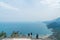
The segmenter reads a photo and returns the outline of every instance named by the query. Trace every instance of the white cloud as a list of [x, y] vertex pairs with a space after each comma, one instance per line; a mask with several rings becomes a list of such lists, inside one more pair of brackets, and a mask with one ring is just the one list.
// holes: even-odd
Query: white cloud
[[41, 0], [40, 3], [44, 4], [42, 5], [47, 5], [48, 7], [55, 8], [60, 8], [60, 0]]
[[19, 9], [12, 6], [6, 3], [2, 2], [0, 2], [0, 7], [3, 7], [7, 9], [14, 10], [18, 11]]
[[[59, 11], [60, 9], [59, 8], [60, 7], [58, 3], [60, 2], [58, 0], [42, 0], [40, 1], [40, 0], [30, 0], [30, 1], [27, 1], [27, 0], [25, 1], [25, 0], [15, 0], [16, 2], [13, 1], [13, 2], [11, 2], [10, 1], [8, 2], [9, 4], [6, 3], [0, 2], [0, 6], [4, 7], [4, 8], [10, 9], [10, 10], [19, 10], [18, 12], [15, 12], [15, 11], [9, 11], [8, 10], [6, 11], [6, 10], [1, 10], [1, 9], [0, 10], [2, 11], [0, 13], [4, 13], [4, 14], [0, 14], [0, 19], [4, 21], [11, 21], [12, 20], [12, 21], [45, 21], [45, 20], [47, 21], [47, 20], [51, 20], [57, 18], [57, 17], [60, 17], [60, 11]], [[18, 8], [12, 7], [12, 6], [10, 6], [9, 4], [13, 5], [15, 6], [18, 7]], [[47, 5], [48, 7], [45, 6], [42, 6], [42, 5]], [[31, 3], [30, 1], [32, 1]], [[56, 4], [57, 6], [55, 6]], [[51, 7], [50, 9], [49, 7]], [[56, 9], [57, 7], [58, 9]], [[7, 13], [9, 13], [8, 15]], [[20, 8], [18, 9], [18, 8]], [[53, 9], [53, 8], [55, 8]], [[41, 3], [41, 4], [40, 4]], [[8, 11], [8, 12], [7, 11]]]

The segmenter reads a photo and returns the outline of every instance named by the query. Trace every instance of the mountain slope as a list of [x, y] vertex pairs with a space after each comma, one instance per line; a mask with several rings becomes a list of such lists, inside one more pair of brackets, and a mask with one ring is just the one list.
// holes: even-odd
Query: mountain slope
[[[52, 28], [53, 30], [52, 31], [53, 31], [53, 35], [57, 40], [60, 40], [60, 18], [58, 18], [50, 22], [47, 22], [47, 23], [45, 22], [47, 24], [48, 28]], [[48, 23], [48, 24], [47, 23]], [[52, 37], [52, 36], [51, 36]]]
[[48, 28], [54, 28], [52, 29], [60, 28], [60, 18], [58, 18], [51, 21], [50, 21], [43, 22], [47, 24]]

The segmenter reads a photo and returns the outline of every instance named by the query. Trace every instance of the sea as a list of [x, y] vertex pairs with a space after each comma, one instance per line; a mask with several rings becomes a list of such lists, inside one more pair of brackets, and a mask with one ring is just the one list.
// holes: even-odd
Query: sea
[[25, 35], [29, 34], [27, 33], [32, 33], [34, 35], [39, 34], [41, 36], [48, 35], [52, 34], [52, 31], [49, 29], [48, 28], [45, 23], [39, 22], [31, 22], [33, 23], [29, 22], [16, 22], [18, 23], [14, 22], [15, 23], [11, 22], [0, 22], [0, 34], [2, 32], [6, 32], [8, 34], [6, 35], [11, 35], [14, 31], [17, 32], [21, 33]]

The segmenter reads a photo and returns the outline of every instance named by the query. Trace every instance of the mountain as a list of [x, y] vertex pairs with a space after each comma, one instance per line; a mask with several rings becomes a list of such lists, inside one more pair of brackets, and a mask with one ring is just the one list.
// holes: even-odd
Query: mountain
[[55, 19], [50, 21], [46, 21], [43, 23], [47, 23], [45, 24], [49, 27], [47, 28], [51, 28], [55, 29], [56, 28], [60, 28], [60, 18]]
[[54, 20], [45, 21], [43, 22], [47, 25], [48, 25], [57, 21], [57, 19], [52, 19]]
[[47, 27], [52, 29], [58, 32], [59, 31], [60, 33], [60, 18], [55, 19], [50, 21], [43, 22], [46, 23]]
[[52, 32], [53, 30], [53, 35], [50, 37], [54, 36], [57, 40], [60, 40], [60, 18], [56, 18], [58, 19], [51, 20], [53, 21], [45, 22], [46, 23], [48, 28], [52, 28], [53, 29]]

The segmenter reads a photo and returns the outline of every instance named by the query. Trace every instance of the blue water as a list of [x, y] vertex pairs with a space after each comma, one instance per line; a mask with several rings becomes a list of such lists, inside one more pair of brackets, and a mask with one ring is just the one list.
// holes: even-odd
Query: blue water
[[4, 31], [5, 32], [9, 35], [14, 31], [18, 31], [24, 34], [30, 33], [31, 31], [34, 35], [37, 34], [44, 35], [48, 34], [52, 34], [51, 29], [50, 31], [44, 23], [0, 23], [0, 32]]

